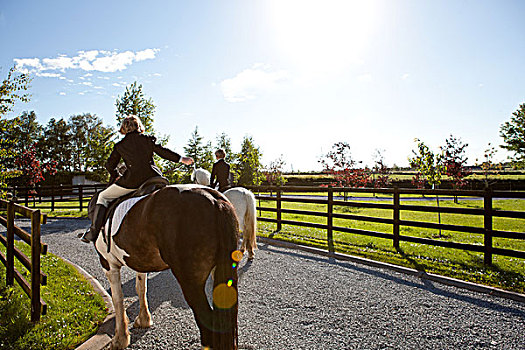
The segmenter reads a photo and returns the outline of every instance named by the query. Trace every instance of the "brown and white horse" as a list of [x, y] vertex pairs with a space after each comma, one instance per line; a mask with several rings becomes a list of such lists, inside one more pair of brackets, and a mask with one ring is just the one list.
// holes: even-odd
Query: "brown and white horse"
[[[176, 185], [165, 187], [139, 200], [124, 217], [119, 229], [110, 241], [110, 252], [101, 232], [95, 244], [101, 262], [111, 286], [112, 299], [114, 304], [116, 323], [115, 335], [112, 341], [112, 348], [124, 350], [130, 343], [130, 334], [128, 330], [128, 319], [123, 304], [123, 295], [120, 276], [121, 266], [127, 266], [137, 272], [136, 287], [140, 305], [139, 314], [134, 323], [134, 327], [149, 327], [153, 324], [146, 297], [147, 287], [147, 272], [152, 272], [170, 269], [179, 282], [185, 298], [193, 313], [200, 332], [202, 348], [225, 349], [237, 349], [237, 321], [238, 305], [237, 282], [237, 265], [242, 255], [237, 249], [239, 238], [237, 218], [232, 205], [222, 194], [209, 188], [196, 185]], [[213, 309], [209, 304], [205, 291], [205, 283], [214, 266]]]

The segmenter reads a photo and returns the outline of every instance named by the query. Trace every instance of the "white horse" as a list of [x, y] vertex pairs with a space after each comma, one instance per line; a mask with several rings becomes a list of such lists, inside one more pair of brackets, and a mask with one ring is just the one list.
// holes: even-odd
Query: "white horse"
[[[235, 187], [227, 190], [223, 193], [233, 205], [239, 221], [239, 229], [242, 233], [243, 238], [241, 248], [242, 253], [243, 251], [248, 250], [249, 255], [248, 257], [250, 261], [254, 258], [254, 250], [257, 249], [256, 238], [256, 229], [257, 225], [256, 212], [256, 200], [254, 194], [250, 191], [242, 187]], [[194, 170], [191, 176], [191, 180], [198, 184], [209, 186], [211, 174], [206, 169], [198, 168]]]

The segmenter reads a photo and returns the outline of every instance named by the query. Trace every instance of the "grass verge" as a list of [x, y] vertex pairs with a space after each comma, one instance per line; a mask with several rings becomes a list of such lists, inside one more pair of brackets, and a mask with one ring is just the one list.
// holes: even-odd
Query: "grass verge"
[[[5, 266], [0, 263], [0, 349], [14, 350], [31, 349], [73, 349], [85, 341], [95, 333], [107, 314], [107, 310], [103, 298], [94, 291], [91, 285], [77, 270], [57, 256], [49, 253], [42, 256], [41, 263], [42, 271], [48, 276], [47, 285], [41, 287], [42, 298], [48, 305], [47, 314], [41, 317], [41, 321], [35, 324], [30, 323], [30, 300], [16, 282], [13, 286], [6, 286], [5, 273]], [[17, 270], [23, 274], [25, 279], [30, 279], [30, 275], [21, 264], [15, 262]], [[30, 254], [29, 247], [22, 243], [16, 242], [18, 248], [28, 255]]]

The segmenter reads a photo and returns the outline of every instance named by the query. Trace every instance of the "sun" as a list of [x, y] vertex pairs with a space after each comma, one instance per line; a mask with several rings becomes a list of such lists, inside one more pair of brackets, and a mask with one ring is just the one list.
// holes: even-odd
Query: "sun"
[[280, 53], [294, 64], [301, 68], [317, 71], [340, 69], [361, 62], [370, 40], [370, 34], [377, 20], [377, 10], [373, 1], [333, 0], [314, 1], [310, 0], [277, 0], [271, 2], [269, 7], [270, 23], [273, 30], [274, 39]]

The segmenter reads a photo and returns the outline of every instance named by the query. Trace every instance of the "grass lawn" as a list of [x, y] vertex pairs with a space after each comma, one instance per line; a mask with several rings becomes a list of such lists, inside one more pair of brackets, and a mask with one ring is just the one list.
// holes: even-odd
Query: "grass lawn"
[[[417, 269], [421, 271], [438, 274], [518, 292], [525, 293], [525, 260], [516, 258], [494, 255], [492, 267], [484, 265], [481, 253], [400, 241], [400, 251], [395, 250], [391, 239], [380, 238], [334, 231], [335, 250], [341, 252]], [[299, 226], [283, 225], [281, 231], [275, 232], [276, 224], [259, 221], [258, 235], [305, 244], [327, 249], [326, 230]], [[463, 232], [447, 231], [440, 232], [436, 229], [401, 226], [400, 235], [426, 238], [456, 242], [483, 245], [483, 235]], [[334, 226], [387, 233], [392, 233], [392, 225], [379, 223], [335, 218], [333, 222]], [[483, 228], [483, 216], [441, 213], [441, 223]], [[392, 218], [393, 214], [391, 209], [377, 209], [335, 206], [335, 213], [351, 214], [370, 217]], [[496, 230], [525, 232], [525, 219], [494, 218], [492, 227]], [[438, 214], [410, 211], [401, 211], [400, 219], [405, 220], [438, 223]], [[525, 200], [515, 200], [504, 199], [493, 201], [494, 209], [520, 211], [525, 211]], [[445, 200], [441, 199], [439, 205], [443, 207], [482, 208], [484, 202], [460, 197], [457, 205], [451, 199]], [[525, 240], [493, 238], [493, 246], [525, 252]], [[312, 204], [284, 202], [281, 208], [289, 209], [326, 212], [327, 208], [325, 204]], [[284, 213], [281, 219], [305, 222], [325, 224], [327, 219], [323, 217]], [[414, 195], [401, 196], [401, 204], [436, 206], [436, 198], [427, 196], [424, 200], [413, 201]], [[387, 195], [373, 196], [354, 192], [348, 200], [352, 201], [357, 197], [369, 197], [364, 199], [367, 203], [393, 203], [379, 198], [392, 198]], [[275, 201], [258, 200], [258, 206], [276, 208]], [[257, 211], [262, 217], [275, 218], [276, 214], [272, 212]]]
[[[28, 208], [40, 209], [41, 213], [45, 214], [49, 217], [87, 217], [87, 207], [89, 202], [90, 201], [86, 199], [83, 203], [83, 210], [79, 212], [79, 203], [78, 199], [76, 200], [67, 201], [55, 202], [55, 210], [51, 210], [51, 202], [39, 202], [36, 198], [35, 202], [29, 201]], [[21, 202], [20, 205], [25, 205], [25, 203]]]
[[[0, 263], [0, 349], [73, 349], [94, 334], [108, 313], [104, 301], [101, 296], [96, 293], [89, 282], [71, 266], [55, 255], [49, 253], [41, 256], [42, 271], [47, 275], [47, 286], [41, 286], [42, 299], [48, 304], [47, 314], [41, 317], [41, 321], [35, 324], [30, 323], [30, 300], [16, 282], [13, 287], [7, 287], [5, 279], [5, 266]], [[14, 259], [17, 270], [21, 272], [26, 280], [30, 280], [30, 275], [24, 267]], [[21, 242], [16, 242], [17, 247], [29, 257], [30, 253], [29, 246]], [[6, 247], [0, 246], [4, 255]]]

